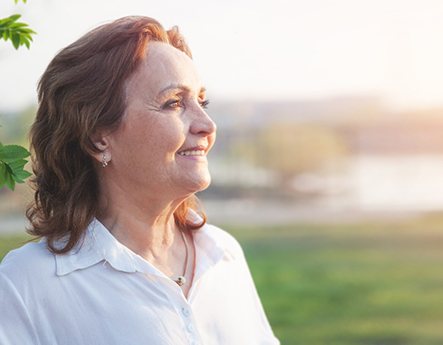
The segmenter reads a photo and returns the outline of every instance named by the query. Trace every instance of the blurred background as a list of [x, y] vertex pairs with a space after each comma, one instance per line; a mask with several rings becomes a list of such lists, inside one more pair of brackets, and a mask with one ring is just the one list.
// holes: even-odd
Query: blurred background
[[[5, 144], [18, 143], [28, 147], [26, 135], [35, 114], [37, 81], [52, 57], [62, 48], [97, 25], [122, 16], [135, 14], [155, 17], [167, 28], [177, 24], [187, 39], [211, 101], [208, 111], [218, 125], [218, 138], [210, 157], [213, 185], [199, 195], [212, 222], [233, 233], [243, 245], [266, 310], [276, 334], [284, 344], [443, 344], [443, 278], [441, 264], [443, 260], [443, 91], [443, 2], [435, 0], [404, 0], [222, 1], [105, 1], [29, 0], [26, 5], [3, 0], [0, 4], [0, 18], [17, 12], [37, 33], [30, 49], [14, 50], [10, 42], [0, 42], [0, 141]], [[21, 184], [14, 193], [0, 189], [0, 235], [3, 239], [3, 253], [23, 240], [25, 223], [23, 212], [33, 193]]]

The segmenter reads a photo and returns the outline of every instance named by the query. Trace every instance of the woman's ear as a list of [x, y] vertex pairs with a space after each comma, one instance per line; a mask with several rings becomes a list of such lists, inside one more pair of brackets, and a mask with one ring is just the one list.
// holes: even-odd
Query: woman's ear
[[93, 146], [94, 146], [92, 152], [90, 152], [91, 156], [104, 167], [106, 167], [111, 159], [112, 158], [110, 150], [109, 139], [107, 136], [102, 133], [96, 133], [91, 139]]

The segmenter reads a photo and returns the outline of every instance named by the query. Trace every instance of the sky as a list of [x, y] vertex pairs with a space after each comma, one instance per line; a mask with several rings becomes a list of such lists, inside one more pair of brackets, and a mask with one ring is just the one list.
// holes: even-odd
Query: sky
[[36, 84], [50, 61], [58, 51], [98, 25], [128, 15], [145, 15], [155, 18], [167, 28], [178, 24], [193, 53], [195, 63], [211, 99], [256, 100], [301, 100], [348, 96], [363, 96], [378, 97], [390, 108], [398, 110], [443, 106], [443, 1], [439, 0], [251, 0], [189, 0], [185, 1], [115, 0], [28, 0], [26, 4], [15, 5], [13, 0], [0, 0], [0, 18], [17, 13], [37, 32], [30, 50], [23, 48], [15, 51], [10, 42], [0, 41], [0, 111], [17, 111], [36, 102]]

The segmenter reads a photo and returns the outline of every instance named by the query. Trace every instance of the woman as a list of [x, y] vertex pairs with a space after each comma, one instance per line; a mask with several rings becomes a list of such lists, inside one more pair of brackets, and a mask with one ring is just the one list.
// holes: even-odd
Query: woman
[[190, 51], [176, 28], [165, 31], [157, 21], [146, 17], [126, 17], [93, 30], [63, 50], [52, 60], [39, 83], [39, 108], [31, 132], [31, 147], [34, 153], [35, 198], [27, 213], [31, 226], [30, 233], [41, 239], [39, 243], [30, 243], [8, 254], [0, 267], [0, 344], [206, 344], [278, 344], [265, 315], [241, 248], [237, 241], [226, 232], [208, 224], [194, 194], [206, 188], [210, 182], [206, 155], [214, 144], [216, 127], [205, 111], [208, 102], [204, 88], [192, 62]]

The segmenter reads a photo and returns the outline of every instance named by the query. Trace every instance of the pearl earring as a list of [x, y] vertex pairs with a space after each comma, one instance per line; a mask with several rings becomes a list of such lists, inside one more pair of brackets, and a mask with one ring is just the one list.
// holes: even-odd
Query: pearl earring
[[104, 168], [108, 166], [108, 161], [106, 155], [105, 151], [104, 153], [103, 151], [102, 158], [102, 167]]

